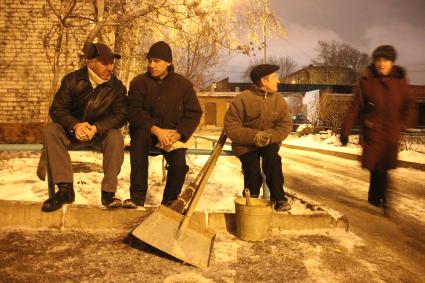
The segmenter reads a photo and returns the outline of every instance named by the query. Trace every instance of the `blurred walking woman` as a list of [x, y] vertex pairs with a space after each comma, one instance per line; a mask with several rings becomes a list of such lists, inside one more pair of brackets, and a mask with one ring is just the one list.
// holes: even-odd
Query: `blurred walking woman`
[[376, 48], [372, 54], [373, 62], [361, 73], [358, 84], [355, 88], [353, 101], [341, 129], [340, 141], [343, 145], [347, 145], [350, 129], [359, 117], [362, 127], [362, 166], [370, 170], [370, 183], [368, 201], [372, 205], [381, 207], [386, 205], [386, 194], [388, 183], [388, 170], [397, 168], [397, 158], [399, 147], [400, 132], [411, 126], [414, 118], [415, 99], [409, 89], [404, 68], [394, 65], [397, 54], [393, 46], [383, 45]]

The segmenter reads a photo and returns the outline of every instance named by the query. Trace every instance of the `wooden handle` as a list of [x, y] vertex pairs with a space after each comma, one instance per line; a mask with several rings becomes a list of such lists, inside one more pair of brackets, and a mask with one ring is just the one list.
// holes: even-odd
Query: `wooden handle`
[[227, 138], [223, 130], [212, 153], [207, 163], [208, 165], [204, 172], [204, 174], [200, 177], [200, 181], [197, 187], [193, 197], [189, 205], [188, 209], [184, 218], [180, 225], [179, 229], [177, 232], [177, 239], [180, 239], [187, 227], [190, 219], [201, 196], [205, 186], [214, 167]]
[[251, 203], [250, 192], [248, 188], [245, 188], [244, 193], [245, 193], [246, 203], [247, 206], [251, 206]]

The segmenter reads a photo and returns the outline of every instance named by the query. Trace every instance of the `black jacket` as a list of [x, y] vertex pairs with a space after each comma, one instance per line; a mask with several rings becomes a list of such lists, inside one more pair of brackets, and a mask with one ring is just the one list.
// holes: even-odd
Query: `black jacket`
[[122, 82], [114, 75], [106, 82], [93, 89], [89, 80], [87, 66], [68, 74], [63, 79], [61, 85], [54, 98], [49, 113], [53, 121], [62, 125], [67, 132], [71, 133], [74, 125], [80, 122], [86, 122], [93, 124], [97, 127], [98, 135], [102, 135], [108, 130], [113, 128], [117, 129], [123, 126], [126, 121], [127, 104], [126, 89]]
[[176, 73], [170, 68], [167, 76], [161, 80], [161, 79], [151, 77], [149, 72], [136, 76], [130, 84], [128, 99], [129, 99], [128, 114], [128, 119], [130, 123], [130, 130], [141, 128], [149, 131], [155, 125], [162, 128], [175, 129], [182, 135], [181, 141], [185, 142], [192, 135], [199, 123], [203, 112], [200, 105], [192, 84], [189, 80]]

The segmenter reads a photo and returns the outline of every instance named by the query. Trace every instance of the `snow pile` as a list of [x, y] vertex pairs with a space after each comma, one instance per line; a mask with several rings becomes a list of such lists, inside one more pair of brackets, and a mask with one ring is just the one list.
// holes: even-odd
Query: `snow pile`
[[[40, 181], [35, 174], [38, 162], [39, 153], [33, 152], [1, 152], [0, 163], [0, 199], [13, 200], [36, 201], [41, 202], [48, 198], [47, 187], [47, 182]], [[243, 188], [243, 177], [239, 160], [235, 157], [220, 156], [197, 206], [197, 210], [202, 211], [206, 210], [212, 212], [234, 212], [234, 199], [241, 196]], [[73, 161], [74, 179], [74, 187], [76, 194], [75, 204], [85, 204], [100, 205], [100, 185], [103, 177], [102, 164], [102, 154], [92, 151], [71, 151], [70, 154]], [[163, 180], [162, 156], [150, 157], [149, 180], [149, 188], [146, 200], [145, 206], [154, 207], [160, 205], [165, 184]], [[130, 175], [130, 168], [129, 153], [125, 153], [125, 158], [118, 180], [117, 198], [125, 199], [129, 197]], [[207, 160], [209, 156], [187, 155], [187, 161], [190, 168], [186, 181], [187, 183], [193, 180]], [[315, 212], [309, 209], [297, 199], [288, 198], [292, 206], [290, 214], [310, 214]]]
[[[300, 146], [304, 147], [321, 149], [333, 151], [343, 152], [360, 155], [362, 151], [361, 147], [359, 144], [359, 136], [353, 135], [349, 136], [349, 142], [346, 146], [342, 146], [337, 135], [332, 134], [330, 131], [326, 131], [319, 134], [311, 134], [299, 137], [295, 134], [296, 135], [291, 135], [283, 142], [284, 144]], [[425, 164], [425, 153], [418, 152], [414, 151], [408, 151], [404, 150], [399, 153], [399, 160], [420, 163]]]

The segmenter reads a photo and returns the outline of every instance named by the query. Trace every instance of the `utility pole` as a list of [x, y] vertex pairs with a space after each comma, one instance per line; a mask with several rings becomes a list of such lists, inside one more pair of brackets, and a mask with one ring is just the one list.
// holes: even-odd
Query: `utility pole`
[[270, 0], [263, 0], [263, 12], [261, 17], [262, 27], [262, 42], [263, 56], [262, 63], [265, 64], [266, 64], [267, 60], [267, 53], [266, 51], [267, 47], [266, 36], [267, 30], [266, 28], [267, 24], [267, 20], [270, 14], [269, 10], [268, 1]]

